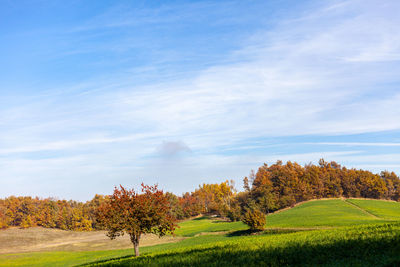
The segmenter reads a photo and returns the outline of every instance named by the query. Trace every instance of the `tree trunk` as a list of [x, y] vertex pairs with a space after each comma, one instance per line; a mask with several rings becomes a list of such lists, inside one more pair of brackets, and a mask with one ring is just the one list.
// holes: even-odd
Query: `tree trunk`
[[132, 241], [134, 248], [136, 258], [137, 257], [140, 255], [139, 250], [139, 245], [140, 235], [136, 235], [132, 234], [131, 237], [131, 243]]
[[134, 245], [135, 256], [138, 257], [140, 255], [139, 252], [139, 242], [135, 242]]

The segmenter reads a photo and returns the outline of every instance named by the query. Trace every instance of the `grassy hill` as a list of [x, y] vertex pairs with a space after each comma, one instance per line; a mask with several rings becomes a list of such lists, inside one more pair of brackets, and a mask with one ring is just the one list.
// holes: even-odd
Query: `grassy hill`
[[353, 204], [359, 207], [367, 212], [372, 215], [382, 219], [393, 220], [400, 220], [400, 206], [398, 202], [390, 201], [373, 200], [359, 199], [349, 199], [348, 202]]
[[[185, 238], [180, 242], [141, 247], [141, 252], [143, 256], [136, 259], [130, 258], [133, 253], [132, 249], [124, 249], [97, 251], [62, 251], [6, 254], [0, 255], [0, 266], [70, 266], [93, 262], [95, 266], [128, 266], [132, 264], [139, 266], [186, 266], [199, 265], [206, 266], [221, 265], [232, 266], [270, 264], [268, 265], [300, 264], [308, 261], [312, 265], [326, 264], [333, 266], [342, 266], [345, 260], [351, 260], [354, 266], [389, 266], [399, 262], [400, 226], [400, 203], [387, 201], [354, 199], [346, 200], [336, 199], [305, 202], [293, 208], [281, 211], [267, 216], [267, 231], [260, 235], [246, 235], [247, 226], [240, 222], [228, 222], [204, 217], [182, 222], [175, 235]], [[106, 262], [100, 262], [111, 258], [116, 259]]]
[[[325, 200], [317, 200], [305, 202], [292, 208], [267, 215], [267, 228], [321, 228], [343, 226], [348, 226], [381, 222], [391, 222], [389, 221], [400, 219], [400, 203], [378, 200], [364, 200], [352, 199], [348, 200], [342, 199], [329, 199]], [[234, 231], [247, 229], [247, 226], [241, 222], [226, 222], [202, 217], [180, 223], [180, 227], [176, 230], [175, 234], [179, 236], [185, 236], [190, 237], [202, 233], [211, 232]]]
[[267, 217], [267, 227], [324, 227], [347, 226], [371, 223], [378, 222], [384, 220], [390, 220], [393, 218], [389, 216], [383, 216], [379, 218], [356, 206], [348, 200], [338, 199], [333, 199], [331, 200], [319, 200], [309, 201], [296, 206], [293, 208], [272, 214]]

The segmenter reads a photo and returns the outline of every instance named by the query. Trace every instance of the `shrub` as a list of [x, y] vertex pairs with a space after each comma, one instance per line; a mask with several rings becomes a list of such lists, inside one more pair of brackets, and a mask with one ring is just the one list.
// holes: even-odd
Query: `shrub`
[[260, 231], [264, 230], [264, 227], [266, 223], [266, 215], [258, 209], [248, 209], [244, 215], [243, 214], [242, 221], [251, 228], [249, 229], [255, 231]]

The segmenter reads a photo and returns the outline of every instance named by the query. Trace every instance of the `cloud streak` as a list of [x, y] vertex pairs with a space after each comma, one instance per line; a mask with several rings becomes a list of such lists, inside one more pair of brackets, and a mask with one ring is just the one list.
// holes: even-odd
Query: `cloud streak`
[[[273, 162], [278, 159], [299, 161], [305, 163], [325, 157], [329, 160], [342, 161], [350, 166], [386, 166], [396, 168], [399, 155], [387, 150], [374, 154], [373, 148], [389, 149], [399, 147], [399, 140], [392, 136], [380, 143], [373, 140], [363, 142], [350, 139], [339, 143], [331, 136], [347, 136], [380, 132], [400, 132], [400, 94], [397, 89], [400, 82], [400, 32], [399, 3], [392, 0], [378, 6], [375, 1], [349, 1], [309, 2], [309, 4], [285, 13], [269, 24], [264, 22], [258, 24], [267, 26], [231, 34], [247, 37], [225, 51], [206, 47], [202, 50], [175, 51], [164, 43], [158, 44], [162, 37], [150, 34], [137, 37], [137, 24], [154, 27], [162, 20], [179, 33], [180, 21], [189, 22], [192, 15], [179, 16], [186, 11], [194, 12], [192, 4], [185, 5], [170, 16], [159, 17], [164, 13], [175, 9], [169, 5], [156, 11], [129, 9], [117, 20], [121, 7], [117, 7], [95, 17], [66, 33], [60, 39], [74, 38], [76, 53], [67, 45], [55, 51], [68, 51], [63, 57], [67, 59], [77, 54], [90, 58], [88, 51], [109, 53], [103, 61], [94, 56], [92, 68], [99, 68], [109, 60], [119, 69], [107, 75], [98, 74], [89, 80], [31, 95], [21, 95], [13, 102], [5, 101], [0, 110], [0, 144], [1, 174], [5, 181], [17, 176], [21, 184], [32, 177], [44, 177], [52, 184], [68, 184], [72, 187], [84, 176], [88, 185], [99, 179], [104, 181], [104, 187], [96, 187], [91, 194], [122, 182], [135, 184], [141, 179], [157, 182], [157, 178], [165, 182], [166, 186], [175, 185], [176, 179], [186, 179], [187, 183], [169, 189], [178, 192], [192, 189], [193, 185], [211, 179], [239, 178], [263, 162]], [[222, 32], [240, 25], [241, 20], [232, 20], [238, 9], [231, 16], [223, 18], [203, 31], [223, 24]], [[228, 8], [235, 9], [235, 4], [211, 4], [217, 10], [210, 17], [218, 17]], [[307, 142], [296, 140], [300, 136], [326, 137], [323, 142]], [[160, 155], [167, 157], [181, 156], [176, 162], [160, 163], [157, 159]], [[110, 42], [97, 40], [98, 36], [108, 36], [110, 29], [114, 31]], [[6, 194], [17, 184], [9, 184], [0, 194]], [[208, 38], [223, 38], [217, 31]], [[347, 147], [362, 147], [362, 150], [347, 151]], [[139, 52], [146, 54], [150, 59], [144, 61]], [[210, 62], [200, 61], [201, 57], [210, 57]], [[200, 45], [208, 42], [193, 37]], [[160, 26], [153, 33], [161, 33], [164, 28]], [[201, 9], [210, 10], [210, 5], [203, 5]], [[190, 61], [182, 63], [187, 54]], [[283, 137], [291, 142], [276, 140]], [[197, 20], [193, 25], [200, 27]]]
[[358, 142], [313, 142], [315, 143], [310, 142], [309, 143], [305, 143], [305, 144], [312, 145], [319, 145], [338, 146], [363, 146], [382, 147], [399, 147], [400, 145], [400, 143], [376, 143]]

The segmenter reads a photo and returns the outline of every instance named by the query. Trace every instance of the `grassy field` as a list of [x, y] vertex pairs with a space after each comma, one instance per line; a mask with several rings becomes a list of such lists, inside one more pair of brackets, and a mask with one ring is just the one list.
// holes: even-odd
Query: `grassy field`
[[272, 233], [256, 236], [233, 237], [233, 239], [205, 244], [199, 244], [188, 246], [181, 244], [179, 248], [150, 253], [143, 257], [136, 258], [130, 257], [103, 262], [94, 263], [87, 266], [295, 266], [395, 266], [400, 264], [400, 223], [385, 224], [307, 231], [291, 233]]
[[[356, 225], [360, 224], [373, 223], [381, 220], [347, 202], [347, 201], [340, 199], [334, 199], [332, 200], [327, 200], [309, 201], [290, 209], [280, 212], [272, 214], [267, 217], [267, 227], [322, 227], [345, 226]], [[391, 219], [388, 217], [382, 217], [382, 219]]]
[[357, 199], [349, 199], [348, 202], [355, 204], [355, 205], [379, 218], [386, 219], [396, 220], [400, 220], [400, 206], [398, 202], [386, 201], [373, 200]]
[[[204, 217], [181, 222], [175, 238], [181, 238], [179, 242], [162, 244], [140, 248], [143, 256], [136, 259], [130, 257], [133, 253], [133, 249], [122, 249], [91, 251], [65, 251], [0, 254], [0, 266], [72, 266], [81, 264], [97, 262], [93, 265], [108, 266], [164, 266], [190, 266], [194, 265], [211, 266], [242, 266], [245, 262], [247, 266], [264, 264], [275, 266], [290, 265], [308, 261], [311, 266], [319, 265], [323, 263], [328, 266], [342, 266], [345, 260], [350, 260], [353, 266], [391, 266], [399, 263], [400, 251], [399, 244], [400, 224], [395, 221], [400, 220], [400, 203], [385, 201], [353, 199], [349, 200], [334, 199], [305, 202], [293, 208], [276, 213], [267, 216], [267, 231], [261, 235], [247, 235], [246, 226], [240, 222], [232, 223]], [[115, 259], [104, 263], [104, 260]]]
[[175, 231], [175, 235], [180, 236], [191, 237], [203, 233], [217, 232], [222, 232], [240, 230], [244, 230], [248, 228], [244, 223], [240, 222], [229, 222], [218, 220], [213, 220], [209, 218], [205, 217], [201, 217], [195, 219], [182, 222], [178, 225], [181, 227]]
[[[400, 219], [400, 203], [375, 200], [351, 200], [333, 199], [331, 200], [325, 200], [309, 201], [302, 204], [286, 210], [268, 215], [266, 227], [269, 228], [320, 228], [355, 225], [382, 222], [388, 222], [394, 219]], [[179, 236], [185, 236], [190, 237], [201, 233], [212, 232], [234, 231], [247, 229], [247, 226], [241, 222], [224, 222], [203, 217], [180, 223], [180, 228], [176, 230], [175, 234]], [[380, 217], [378, 217], [352, 204], [353, 201], [363, 201], [370, 204], [366, 206], [366, 209], [381, 205], [386, 208]], [[394, 217], [397, 211], [398, 217]]]

